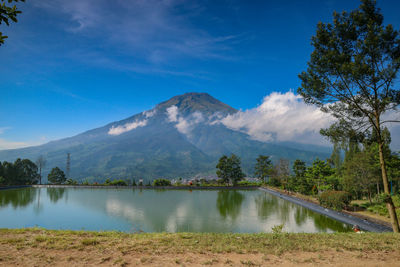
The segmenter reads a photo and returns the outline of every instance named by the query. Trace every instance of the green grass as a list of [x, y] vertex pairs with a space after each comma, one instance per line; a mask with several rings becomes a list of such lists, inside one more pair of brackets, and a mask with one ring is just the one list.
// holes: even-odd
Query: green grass
[[54, 230], [47, 230], [35, 228], [26, 229], [0, 229], [0, 245], [12, 245], [21, 249], [33, 247], [58, 250], [76, 249], [81, 250], [87, 247], [100, 250], [109, 249], [118, 249], [123, 255], [132, 251], [139, 252], [144, 252], [158, 251], [164, 253], [172, 252], [177, 253], [193, 252], [202, 253], [259, 253], [279, 255], [283, 253], [299, 251], [308, 252], [322, 252], [326, 250], [339, 249], [346, 251], [400, 251], [400, 235], [392, 233], [367, 233], [363, 234], [345, 233], [328, 234], [324, 233], [313, 234], [297, 233], [283, 233], [279, 234], [263, 233], [258, 234], [184, 233], [152, 233], [132, 234], [117, 232], [101, 232]]
[[[367, 201], [363, 202], [365, 203], [360, 203], [360, 206], [364, 208], [368, 211], [379, 215], [389, 217], [389, 215], [388, 211], [386, 207], [386, 204], [378, 201], [374, 201], [371, 203], [370, 203]], [[392, 198], [394, 203], [397, 208], [396, 212], [398, 217], [400, 217], [400, 208], [399, 210], [400, 204], [400, 196], [398, 195], [392, 196]]]

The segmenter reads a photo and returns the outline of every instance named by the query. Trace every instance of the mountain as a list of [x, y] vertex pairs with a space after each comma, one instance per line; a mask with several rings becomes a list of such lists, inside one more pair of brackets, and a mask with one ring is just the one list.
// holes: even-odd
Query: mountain
[[259, 154], [271, 155], [272, 159], [286, 158], [291, 160], [300, 159], [310, 163], [317, 157], [324, 159], [330, 155], [329, 150], [315, 146], [306, 146], [294, 143], [268, 143], [251, 140], [247, 134], [229, 129], [217, 121], [230, 114], [238, 111], [205, 93], [188, 93], [183, 95], [176, 96], [159, 104], [152, 109], [135, 115], [123, 120], [114, 122], [72, 137], [50, 142], [39, 146], [10, 150], [0, 151], [0, 161], [13, 161], [17, 158], [28, 158], [34, 161], [40, 155], [44, 155], [48, 161], [42, 177], [46, 177], [51, 168], [58, 166], [65, 170], [67, 153], [71, 154], [70, 177], [80, 180], [87, 179], [101, 181], [107, 178], [140, 179], [149, 180], [162, 177], [171, 179], [180, 177], [187, 178], [204, 175], [204, 176], [215, 175], [215, 165], [221, 155], [234, 153], [241, 157], [243, 169], [248, 174], [252, 176], [255, 160]]

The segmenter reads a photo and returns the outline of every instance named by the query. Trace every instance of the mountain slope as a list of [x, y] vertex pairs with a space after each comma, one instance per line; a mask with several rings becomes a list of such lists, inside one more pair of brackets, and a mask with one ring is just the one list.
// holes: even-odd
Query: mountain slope
[[48, 161], [44, 173], [45, 177], [50, 169], [56, 166], [65, 169], [67, 152], [71, 154], [71, 178], [82, 179], [89, 178], [100, 181], [109, 178], [117, 178], [142, 179], [149, 180], [162, 177], [169, 178], [183, 177], [187, 178], [199, 175], [215, 175], [215, 165], [221, 155], [234, 153], [241, 157], [244, 171], [250, 175], [252, 174], [255, 160], [259, 154], [270, 155], [274, 161], [284, 157], [293, 160], [299, 158], [309, 163], [317, 157], [325, 159], [330, 153], [312, 147], [314, 151], [308, 151], [302, 147], [294, 144], [264, 143], [250, 139], [246, 134], [229, 129], [219, 123], [217, 119], [238, 111], [205, 93], [189, 93], [180, 96], [176, 96], [167, 101], [161, 103], [151, 110], [140, 113], [123, 120], [111, 123], [99, 128], [91, 130], [75, 136], [52, 142], [39, 146], [20, 149], [0, 151], [0, 161], [13, 161], [19, 157], [34, 160], [40, 155], [44, 155]]

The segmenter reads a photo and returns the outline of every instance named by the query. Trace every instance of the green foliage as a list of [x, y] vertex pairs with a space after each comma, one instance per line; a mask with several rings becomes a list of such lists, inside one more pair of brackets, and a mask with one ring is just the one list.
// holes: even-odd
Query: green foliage
[[242, 180], [244, 181], [239, 181], [237, 184], [237, 186], [261, 186], [262, 184], [262, 182], [257, 182]]
[[18, 158], [14, 163], [6, 162], [0, 162], [0, 177], [3, 177], [1, 184], [6, 185], [23, 185], [36, 184], [39, 178], [38, 169], [35, 163], [34, 163], [28, 159], [24, 159], [22, 160]]
[[264, 181], [266, 177], [267, 177], [272, 174], [273, 169], [273, 165], [271, 159], [270, 161], [270, 156], [259, 155], [257, 159], [256, 158], [257, 162], [255, 166], [255, 176], [261, 180], [262, 181]]
[[308, 168], [305, 174], [308, 180], [308, 183], [316, 187], [316, 188], [318, 192], [319, 193], [324, 190], [331, 189], [335, 189], [333, 184], [330, 184], [329, 181], [328, 177], [332, 175], [334, 171], [327, 162], [317, 159], [313, 162], [313, 165]]
[[[384, 26], [382, 15], [374, 0], [362, 0], [362, 3], [358, 9], [351, 12], [334, 13], [333, 23], [324, 24], [320, 22], [317, 27], [316, 35], [312, 37], [312, 43], [314, 50], [311, 55], [307, 70], [299, 75], [303, 85], [297, 91], [303, 98], [305, 102], [319, 106], [322, 111], [332, 114], [338, 121], [323, 133], [332, 139], [338, 140], [352, 136], [359, 136], [364, 137], [370, 129], [378, 146], [380, 164], [385, 193], [389, 193], [387, 172], [385, 160], [385, 146], [390, 140], [385, 137], [384, 124], [394, 121], [382, 119], [386, 112], [396, 110], [400, 102], [400, 89], [396, 85], [398, 73], [400, 69], [400, 35], [391, 24]], [[392, 216], [391, 223], [395, 232], [400, 232], [397, 216]], [[395, 206], [389, 203], [391, 214], [395, 215]]]
[[157, 179], [153, 181], [153, 186], [171, 186], [171, 181], [167, 179], [165, 179], [159, 178], [161, 179]]
[[109, 183], [109, 185], [116, 186], [126, 186], [128, 185], [126, 181], [124, 180], [118, 179], [120, 180], [114, 180]]
[[[17, 22], [17, 15], [21, 13], [22, 12], [17, 9], [16, 5], [12, 6], [10, 6], [6, 5], [6, 2], [10, 3], [19, 1], [23, 2], [26, 0], [10, 0], [4, 1], [6, 0], [1, 0], [0, 5], [0, 25], [4, 22], [8, 27], [10, 23], [10, 20], [14, 22]], [[4, 40], [9, 37], [3, 35], [1, 31], [0, 33], [0, 47], [3, 43], [4, 45]]]
[[216, 166], [217, 170], [216, 173], [219, 178], [221, 178], [222, 181], [227, 184], [230, 182], [234, 185], [236, 185], [238, 181], [242, 180], [243, 179], [245, 175], [242, 171], [240, 158], [238, 157], [234, 154], [232, 154], [231, 157], [226, 157], [228, 156], [224, 155], [220, 158], [218, 163]]
[[348, 192], [342, 191], [326, 191], [322, 193], [321, 193], [318, 198], [321, 205], [325, 207], [340, 211], [350, 204], [351, 198], [350, 194]]
[[273, 234], [279, 234], [283, 233], [283, 230], [284, 224], [279, 224], [281, 225], [276, 225], [271, 228], [273, 229], [271, 229]]
[[[385, 201], [387, 201], [388, 197], [387, 194], [381, 194], [376, 196], [373, 202], [369, 203], [365, 203], [361, 205], [364, 208], [373, 213], [380, 214], [378, 215], [389, 217], [388, 209], [387, 209]], [[397, 208], [400, 204], [400, 195], [396, 195], [392, 197], [392, 200]], [[399, 217], [400, 215], [400, 210], [395, 211]]]
[[60, 168], [56, 167], [51, 170], [51, 171], [48, 175], [48, 181], [53, 184], [61, 184], [65, 182], [66, 180], [65, 174], [64, 173]]
[[65, 184], [70, 185], [76, 185], [79, 183], [77, 181], [70, 178], [66, 180]]
[[306, 164], [303, 160], [296, 159], [293, 164], [292, 169], [294, 174], [290, 180], [290, 188], [295, 191], [299, 192], [303, 194], [311, 194], [312, 184], [310, 184], [306, 178], [306, 174], [307, 170]]

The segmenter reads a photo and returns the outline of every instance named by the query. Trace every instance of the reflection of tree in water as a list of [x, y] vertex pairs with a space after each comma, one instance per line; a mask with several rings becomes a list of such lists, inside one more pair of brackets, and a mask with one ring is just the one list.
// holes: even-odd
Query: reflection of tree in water
[[311, 211], [305, 208], [301, 207], [296, 207], [295, 216], [295, 221], [298, 227], [299, 226], [300, 226], [306, 222], [307, 218], [311, 216]]
[[244, 195], [237, 191], [233, 190], [222, 190], [218, 192], [217, 203], [217, 207], [221, 216], [224, 218], [231, 217], [231, 219], [235, 220], [239, 214], [241, 209], [242, 202], [244, 201]]
[[259, 195], [256, 199], [255, 197], [255, 202], [257, 209], [259, 219], [264, 221], [268, 219], [272, 214], [276, 214], [276, 216], [278, 216], [282, 223], [285, 223], [289, 218], [291, 213], [292, 205], [292, 204], [287, 201], [283, 201], [272, 195], [266, 193]]
[[60, 199], [62, 198], [65, 192], [65, 188], [47, 188], [47, 194], [50, 200], [51, 201], [55, 203]]
[[10, 204], [15, 208], [20, 207], [24, 207], [33, 202], [36, 196], [37, 191], [33, 188], [22, 188], [24, 189], [8, 190], [2, 190], [0, 194], [0, 206], [2, 207], [6, 206]]
[[259, 219], [264, 221], [267, 220], [270, 215], [277, 212], [277, 208], [278, 206], [277, 202], [277, 198], [271, 196], [266, 194], [260, 194], [259, 196], [255, 198], [255, 202]]
[[43, 209], [43, 205], [40, 203], [41, 199], [41, 194], [42, 188], [37, 188], [36, 190], [38, 194], [37, 195], [37, 200], [35, 202], [37, 203], [35, 203], [33, 208], [34, 210], [35, 214], [39, 214]]
[[332, 219], [320, 214], [314, 213], [309, 215], [314, 219], [314, 224], [317, 229], [322, 232], [326, 232], [327, 230], [331, 230], [337, 232], [347, 232], [351, 230], [351, 226], [347, 225], [344, 228], [343, 223]]

